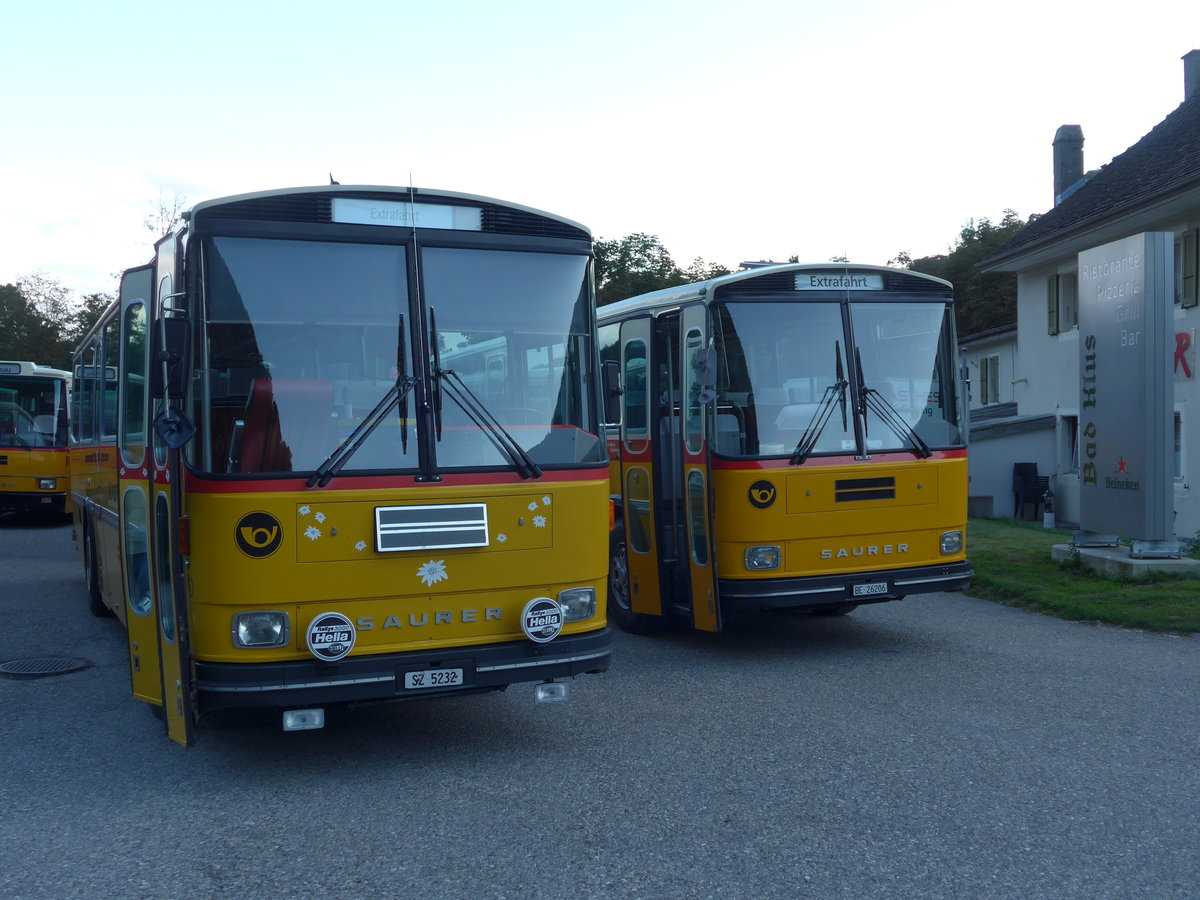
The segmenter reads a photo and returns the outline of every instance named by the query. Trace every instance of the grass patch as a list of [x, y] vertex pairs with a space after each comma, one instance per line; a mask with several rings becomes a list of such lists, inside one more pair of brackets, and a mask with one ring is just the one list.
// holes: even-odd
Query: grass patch
[[1056, 564], [1050, 556], [1052, 544], [1070, 543], [1071, 532], [1043, 528], [1036, 523], [1002, 519], [971, 519], [968, 529], [968, 555], [976, 574], [968, 591], [970, 595], [1071, 620], [1090, 621], [1163, 633], [1200, 633], [1200, 580], [1185, 575], [1153, 574], [1144, 579], [1110, 578], [1094, 572], [1075, 562]]

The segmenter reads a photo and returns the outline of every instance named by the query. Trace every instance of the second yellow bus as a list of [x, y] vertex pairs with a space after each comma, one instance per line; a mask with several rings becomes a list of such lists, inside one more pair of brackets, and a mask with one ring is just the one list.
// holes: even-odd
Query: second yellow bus
[[609, 617], [628, 631], [645, 631], [676, 615], [700, 630], [718, 631], [740, 614], [766, 609], [788, 609], [831, 615], [916, 593], [964, 588], [973, 574], [965, 554], [967, 459], [965, 406], [955, 336], [951, 284], [904, 269], [826, 263], [759, 267], [610, 304], [598, 311], [600, 352], [606, 381], [610, 486], [619, 509], [611, 547]]

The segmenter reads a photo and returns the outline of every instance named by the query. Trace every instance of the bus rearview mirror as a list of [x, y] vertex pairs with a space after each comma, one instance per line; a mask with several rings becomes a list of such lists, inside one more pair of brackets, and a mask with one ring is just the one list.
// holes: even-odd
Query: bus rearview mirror
[[192, 334], [190, 321], [182, 318], [163, 318], [155, 323], [152, 344], [150, 371], [151, 394], [156, 399], [182, 399], [186, 392], [191, 369]]
[[623, 392], [620, 386], [619, 362], [615, 360], [605, 360], [602, 364], [603, 411], [605, 423], [616, 423], [620, 421], [621, 402], [620, 397]]

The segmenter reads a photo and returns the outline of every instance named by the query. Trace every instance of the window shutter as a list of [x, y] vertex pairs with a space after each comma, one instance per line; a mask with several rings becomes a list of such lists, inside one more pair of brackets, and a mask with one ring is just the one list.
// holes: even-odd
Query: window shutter
[[978, 399], [981, 406], [989, 403], [989, 388], [990, 386], [989, 357], [984, 357], [980, 359], [979, 372], [979, 378], [980, 382]]
[[1057, 275], [1047, 278], [1047, 297], [1048, 331], [1048, 335], [1057, 335], [1059, 332], [1058, 313], [1058, 284]]
[[1198, 290], [1197, 263], [1197, 230], [1192, 230], [1184, 235], [1182, 241], [1182, 251], [1183, 257], [1182, 266], [1181, 306], [1185, 308], [1197, 306], [1200, 302], [1200, 296]]

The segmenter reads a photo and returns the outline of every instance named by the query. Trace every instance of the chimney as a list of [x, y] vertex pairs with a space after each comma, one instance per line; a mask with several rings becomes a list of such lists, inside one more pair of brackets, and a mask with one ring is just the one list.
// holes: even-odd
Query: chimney
[[1182, 57], [1185, 65], [1185, 94], [1184, 101], [1188, 100], [1200, 92], [1200, 50], [1193, 50]]
[[1053, 143], [1053, 178], [1054, 204], [1058, 205], [1069, 190], [1079, 182], [1083, 175], [1083, 147], [1084, 139], [1081, 127], [1077, 125], [1063, 125], [1057, 130]]

